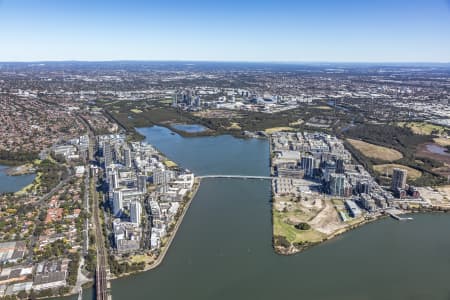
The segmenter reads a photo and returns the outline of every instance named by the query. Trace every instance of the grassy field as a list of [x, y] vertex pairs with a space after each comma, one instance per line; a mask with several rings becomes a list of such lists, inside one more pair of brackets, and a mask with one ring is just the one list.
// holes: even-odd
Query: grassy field
[[297, 229], [292, 225], [286, 222], [285, 221], [285, 213], [280, 212], [273, 210], [273, 232], [274, 236], [284, 236], [290, 243], [309, 242], [319, 242], [323, 240], [325, 235], [313, 229], [305, 230], [301, 230]]
[[148, 264], [154, 261], [154, 258], [150, 256], [143, 254], [139, 255], [135, 255], [130, 258], [131, 263], [140, 263], [145, 262], [143, 263]]
[[285, 126], [287, 127], [276, 127], [268, 128], [264, 130], [266, 134], [271, 134], [275, 132], [284, 131], [294, 131], [295, 129], [291, 127], [289, 127]]
[[173, 167], [177, 167], [177, 164], [174, 162], [170, 160], [165, 160], [164, 163], [166, 166], [166, 167], [170, 168]]
[[403, 165], [397, 164], [383, 164], [381, 165], [374, 165], [373, 168], [374, 170], [382, 175], [386, 174], [386, 171], [389, 176], [392, 176], [392, 170], [395, 168], [401, 168], [407, 170], [407, 176], [412, 180], [414, 180], [422, 176], [421, 172], [417, 170]]
[[157, 102], [160, 102], [158, 103], [165, 104], [171, 104], [173, 101], [173, 99], [164, 99]]
[[373, 158], [385, 161], [393, 161], [401, 159], [403, 157], [402, 153], [394, 149], [389, 148], [376, 145], [372, 144], [359, 140], [351, 139], [347, 139], [348, 142], [365, 156], [371, 158]]
[[235, 122], [231, 122], [231, 125], [228, 127], [226, 128], [229, 130], [240, 130], [242, 129], [239, 124], [240, 123]]
[[330, 110], [333, 109], [329, 106], [313, 106], [310, 108], [315, 109], [326, 110]]
[[303, 124], [305, 122], [301, 119], [298, 120], [290, 123], [289, 122], [289, 126], [298, 126]]
[[446, 129], [445, 127], [428, 123], [424, 122], [400, 122], [396, 124], [401, 127], [403, 127], [410, 128], [415, 134], [426, 135], [436, 134], [436, 133], [440, 135], [444, 133]]

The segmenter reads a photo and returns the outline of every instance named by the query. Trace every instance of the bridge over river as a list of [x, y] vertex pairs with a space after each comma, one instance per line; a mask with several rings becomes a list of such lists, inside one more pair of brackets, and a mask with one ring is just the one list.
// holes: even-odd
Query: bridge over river
[[[233, 175], [219, 174], [215, 174], [213, 175], [206, 175], [196, 176], [197, 179], [218, 178], [241, 179], [262, 180], [270, 180], [272, 181], [278, 179], [284, 178], [289, 179], [288, 177], [265, 176], [247, 175]], [[320, 183], [313, 181], [302, 179], [296, 179], [295, 186], [308, 187], [318, 186], [321, 184]]]
[[207, 175], [197, 176], [196, 178], [200, 179], [209, 178], [224, 178], [243, 179], [251, 179], [268, 180], [272, 180], [277, 178], [278, 177], [266, 176], [261, 176], [243, 175], [226, 175], [220, 174], [218, 175]]

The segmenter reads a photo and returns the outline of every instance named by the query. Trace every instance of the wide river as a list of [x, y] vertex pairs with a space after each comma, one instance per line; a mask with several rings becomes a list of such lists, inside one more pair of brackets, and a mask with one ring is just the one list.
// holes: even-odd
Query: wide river
[[[173, 300], [186, 299], [191, 300], [270, 299], [325, 299], [329, 300], [394, 299], [421, 299], [450, 300], [450, 215], [440, 214], [428, 214], [414, 215], [414, 222], [399, 222], [389, 218], [375, 222], [345, 234], [333, 240], [293, 256], [281, 256], [274, 253], [271, 243], [272, 234], [271, 217], [271, 192], [269, 182], [256, 180], [220, 179], [202, 180], [201, 186], [163, 263], [157, 269], [111, 282], [113, 300], [150, 299]], [[198, 174], [236, 174], [269, 175], [269, 149], [267, 141], [251, 139], [247, 140], [233, 138], [229, 136], [185, 138], [172, 134], [167, 128], [152, 127], [138, 130], [154, 145], [174, 161]], [[83, 299], [92, 299], [92, 290], [87, 290]]]

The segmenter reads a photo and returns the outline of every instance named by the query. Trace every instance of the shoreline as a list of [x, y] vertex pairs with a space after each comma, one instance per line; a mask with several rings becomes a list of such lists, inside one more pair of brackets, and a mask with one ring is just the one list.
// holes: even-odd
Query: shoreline
[[[386, 214], [382, 214], [370, 219], [365, 219], [355, 224], [337, 230], [331, 234], [327, 236], [322, 240], [317, 242], [306, 242], [300, 249], [291, 244], [290, 248], [285, 248], [275, 245], [274, 240], [274, 235], [272, 235], [272, 243], [275, 253], [281, 255], [285, 256], [289, 256], [297, 254], [324, 243], [328, 241], [332, 240], [339, 236], [358, 228], [370, 223], [389, 217], [390, 216]], [[272, 216], [273, 219], [273, 213]]]
[[[8, 167], [14, 167], [22, 165], [33, 162], [31, 161], [18, 161], [14, 160], [0, 159], [0, 165], [2, 165]], [[15, 153], [17, 152], [12, 152]]]
[[35, 170], [32, 163], [26, 163], [26, 164], [11, 166], [9, 166], [1, 172], [3, 172], [9, 176], [20, 176], [24, 175], [35, 174]]
[[160, 253], [155, 261], [150, 265], [141, 272], [143, 272], [151, 270], [156, 268], [163, 262], [166, 255], [181, 225], [188, 210], [200, 187], [201, 183], [201, 179], [196, 179], [197, 182], [194, 183], [194, 188], [190, 196], [188, 201], [184, 205], [183, 210], [181, 214], [175, 224], [175, 226], [171, 232], [167, 241], [166, 245], [163, 246]]
[[[388, 213], [383, 213], [371, 219], [365, 219], [362, 221], [352, 225], [348, 227], [339, 229], [323, 239], [322, 241], [316, 242], [307, 243], [299, 249], [292, 245], [290, 248], [283, 248], [275, 245], [274, 240], [273, 229], [272, 225], [272, 245], [274, 250], [276, 254], [286, 256], [291, 256], [302, 252], [336, 238], [339, 236], [364, 226], [365, 225], [387, 218], [392, 218]], [[403, 211], [401, 213], [397, 213], [397, 215], [414, 214], [441, 213], [447, 214], [450, 213], [450, 208], [444, 207], [435, 206], [430, 208], [423, 208], [415, 210]], [[273, 219], [273, 212], [272, 214], [272, 221]], [[399, 220], [398, 220], [398, 222], [404, 222]]]
[[194, 188], [190, 196], [188, 201], [183, 205], [183, 210], [178, 219], [175, 223], [174, 227], [168, 236], [168, 239], [165, 245], [161, 248], [161, 252], [153, 263], [149, 265], [147, 265], [144, 269], [133, 272], [121, 274], [117, 276], [113, 275], [110, 276], [110, 279], [113, 280], [146, 272], [154, 269], [161, 265], [165, 258], [172, 243], [175, 238], [187, 212], [200, 187], [201, 183], [201, 179], [196, 178], [196, 182], [194, 184]]
[[[216, 130], [212, 129], [201, 123], [183, 123], [183, 125], [199, 125], [208, 129], [200, 132], [189, 132], [177, 129], [172, 127], [172, 123], [166, 123], [158, 122], [160, 123], [152, 123], [146, 126], [133, 127], [133, 130], [127, 130], [127, 133], [131, 135], [136, 134], [143, 136], [136, 130], [140, 128], [145, 128], [157, 126], [166, 128], [184, 138], [207, 137], [214, 137], [223, 135], [227, 135], [232, 136], [236, 138], [243, 139], [249, 139], [253, 138], [262, 139], [267, 139], [269, 138], [264, 136], [256, 134], [258, 131], [247, 131], [253, 134], [253, 136], [249, 136], [245, 134], [246, 131], [240, 130], [220, 129]], [[174, 124], [182, 124], [180, 123], [173, 123]]]

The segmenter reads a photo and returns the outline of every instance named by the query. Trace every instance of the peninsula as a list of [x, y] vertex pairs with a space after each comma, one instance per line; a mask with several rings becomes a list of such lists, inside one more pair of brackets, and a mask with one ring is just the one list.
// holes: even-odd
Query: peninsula
[[[422, 191], [425, 195], [429, 190], [406, 184], [408, 170], [399, 167], [391, 169], [392, 182], [390, 186], [380, 186], [367, 170], [353, 158], [351, 154], [345, 147], [343, 141], [329, 134], [316, 132], [275, 132], [270, 136], [271, 154], [271, 171], [275, 178], [272, 185], [273, 195], [272, 215], [273, 221], [273, 242], [275, 251], [281, 254], [293, 254], [332, 238], [349, 230], [385, 216], [391, 216], [398, 220], [407, 220], [413, 218], [403, 218], [398, 215], [423, 210], [450, 210], [448, 203], [444, 206], [420, 195]], [[385, 155], [389, 154], [388, 148]]]

